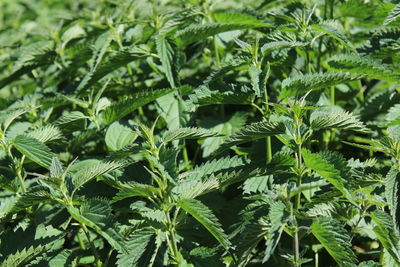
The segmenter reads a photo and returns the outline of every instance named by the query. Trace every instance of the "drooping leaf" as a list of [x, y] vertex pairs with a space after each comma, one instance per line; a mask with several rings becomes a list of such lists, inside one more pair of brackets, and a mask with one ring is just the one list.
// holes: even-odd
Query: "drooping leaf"
[[159, 57], [162, 64], [163, 70], [172, 88], [174, 88], [179, 85], [180, 82], [178, 74], [178, 62], [177, 48], [175, 44], [170, 40], [163, 36], [159, 35], [156, 39], [156, 46]]
[[217, 218], [208, 207], [198, 200], [192, 199], [181, 199], [177, 201], [179, 206], [180, 207], [195, 218], [199, 222], [212, 234], [225, 249], [229, 248], [231, 244], [227, 236], [224, 232]]
[[349, 267], [356, 266], [356, 258], [351, 248], [350, 238], [348, 234], [339, 221], [329, 217], [319, 217], [313, 221], [311, 226], [311, 230], [313, 234], [328, 252], [335, 260], [339, 266]]

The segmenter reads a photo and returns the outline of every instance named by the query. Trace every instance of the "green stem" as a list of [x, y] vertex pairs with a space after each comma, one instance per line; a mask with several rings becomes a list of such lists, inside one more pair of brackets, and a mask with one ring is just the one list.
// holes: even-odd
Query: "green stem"
[[77, 236], [79, 244], [82, 250], [86, 250], [86, 247], [84, 243], [81, 235], [79, 229], [77, 235]]
[[296, 225], [296, 230], [295, 230], [293, 242], [294, 254], [294, 259], [295, 265], [296, 267], [300, 266], [299, 261], [300, 257], [299, 248], [299, 242], [297, 226]]
[[318, 267], [319, 265], [319, 257], [318, 252], [315, 252], [315, 267]]
[[183, 147], [183, 152], [182, 150], [183, 157], [185, 168], [186, 170], [190, 170], [190, 163], [187, 150], [186, 143], [184, 140]]
[[[299, 191], [296, 196], [295, 209], [298, 210], [301, 206], [301, 194], [300, 187], [302, 183], [302, 176], [300, 173], [297, 178], [297, 187], [299, 190]], [[297, 164], [298, 169], [302, 168], [302, 157], [301, 153], [302, 145], [300, 144], [298, 145], [297, 158], [298, 162]]]
[[272, 159], [272, 149], [271, 140], [271, 136], [267, 136], [269, 137], [266, 137], [266, 152], [267, 158], [266, 156], [267, 163], [270, 163]]
[[336, 87], [332, 86], [330, 88], [330, 100], [332, 105], [335, 105], [335, 88]]
[[81, 225], [80, 223], [82, 229], [85, 234], [92, 251], [96, 260], [96, 266], [101, 267], [102, 267], [102, 263], [98, 252], [91, 240], [90, 238], [90, 234], [88, 229], [87, 229], [86, 225], [85, 225], [81, 223]]

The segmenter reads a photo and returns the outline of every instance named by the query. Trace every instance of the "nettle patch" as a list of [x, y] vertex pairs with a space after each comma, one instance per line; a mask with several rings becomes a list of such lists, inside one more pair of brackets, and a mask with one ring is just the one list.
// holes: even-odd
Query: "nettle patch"
[[4, 0], [0, 3], [0, 256], [1, 266], [194, 266], [400, 266], [399, 200], [400, 174], [400, 97], [398, 83], [400, 75], [400, 4], [387, 0], [370, 0], [218, 1], [204, 0], [182, 1], [86, 1], [82, 0], [46, 1]]

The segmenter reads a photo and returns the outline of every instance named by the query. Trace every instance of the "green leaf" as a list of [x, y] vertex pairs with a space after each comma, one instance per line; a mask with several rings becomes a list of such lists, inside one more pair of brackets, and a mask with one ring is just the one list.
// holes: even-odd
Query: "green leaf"
[[272, 136], [281, 134], [285, 133], [286, 129], [283, 122], [263, 121], [261, 122], [257, 122], [246, 126], [241, 130], [237, 131], [227, 139], [224, 142], [216, 152], [219, 153], [233, 146], [263, 138], [268, 136]]
[[206, 129], [197, 128], [191, 127], [193, 128], [179, 128], [174, 130], [170, 130], [165, 133], [164, 136], [164, 142], [166, 143], [171, 142], [176, 140], [189, 139], [202, 139], [208, 137], [217, 136], [218, 134], [219, 133]]
[[283, 202], [275, 202], [271, 203], [270, 208], [269, 215], [271, 226], [268, 232], [268, 236], [266, 240], [266, 249], [264, 255], [263, 262], [267, 262], [271, 256], [274, 252], [279, 242], [282, 233], [285, 227], [290, 214], [286, 210], [286, 206]]
[[196, 106], [198, 107], [219, 104], [247, 105], [253, 103], [255, 97], [255, 93], [249, 88], [245, 86], [239, 87], [232, 84], [227, 86], [226, 90], [215, 90], [207, 86], [201, 86], [194, 91], [194, 94], [189, 95], [189, 100], [187, 101], [187, 105], [189, 110], [194, 110]]
[[399, 225], [400, 221], [400, 211], [398, 207], [399, 205], [398, 197], [399, 198], [400, 177], [400, 173], [397, 167], [393, 166], [387, 174], [385, 178], [385, 196], [387, 201], [389, 205], [390, 212], [395, 223], [395, 225]]
[[45, 252], [46, 248], [40, 245], [36, 247], [32, 246], [26, 249], [26, 248], [11, 255], [8, 255], [6, 259], [2, 262], [1, 267], [20, 267], [27, 266], [33, 260], [37, 257], [41, 255]]
[[320, 22], [322, 23], [312, 25], [312, 29], [319, 32], [324, 33], [337, 40], [345, 46], [352, 49], [352, 45], [348, 39], [341, 31], [337, 22], [338, 21], [332, 20], [327, 20], [325, 21]]
[[13, 143], [14, 147], [24, 155], [31, 160], [43, 167], [49, 168], [51, 163], [52, 158], [54, 155], [47, 146], [36, 139], [35, 138], [23, 135], [19, 135], [13, 139]]
[[110, 161], [112, 162], [101, 162], [91, 165], [87, 165], [78, 171], [73, 175], [73, 179], [74, 191], [76, 191], [81, 187], [93, 179], [97, 177], [107, 173], [121, 168], [125, 166], [126, 166], [126, 164], [121, 162], [114, 162]]
[[146, 255], [150, 253], [154, 253], [155, 238], [155, 234], [154, 229], [149, 227], [144, 228], [140, 228], [136, 230], [131, 234], [126, 242], [127, 252], [120, 252], [117, 257], [118, 258], [117, 262], [117, 266], [123, 267], [127, 266], [134, 267], [149, 266], [150, 261]]
[[47, 125], [47, 126], [42, 127], [32, 131], [27, 134], [27, 135], [36, 139], [43, 143], [45, 143], [60, 139], [63, 137], [61, 131], [56, 127], [51, 125]]
[[213, 36], [220, 33], [236, 30], [243, 30], [253, 28], [261, 25], [256, 25], [240, 23], [224, 22], [215, 22], [213, 23], [197, 24], [193, 24], [183, 29], [176, 32], [175, 36], [177, 43], [181, 46], [185, 46], [194, 42], [207, 39], [207, 37]]
[[398, 264], [400, 264], [400, 255], [399, 250], [400, 252], [399, 241], [399, 235], [393, 224], [393, 218], [384, 212], [379, 210], [374, 210], [376, 211], [371, 212], [371, 216], [372, 220], [377, 224], [373, 229], [374, 232], [383, 246], [389, 253]]
[[110, 124], [124, 117], [138, 108], [147, 104], [166, 94], [170, 93], [176, 89], [159, 89], [157, 90], [150, 90], [132, 93], [130, 97], [120, 101], [114, 103], [109, 106], [101, 113], [101, 117], [105, 124]]
[[317, 90], [344, 83], [356, 80], [361, 78], [361, 76], [352, 74], [347, 72], [346, 73], [340, 72], [326, 72], [324, 73], [317, 73], [297, 75], [283, 80], [282, 84], [282, 88], [280, 96], [282, 98], [303, 94], [311, 90]]
[[399, 80], [400, 76], [399, 74], [394, 72], [392, 68], [378, 60], [366, 55], [362, 55], [355, 53], [346, 54], [336, 55], [329, 58], [327, 62], [330, 68], [341, 71], [346, 71], [357, 75], [361, 75], [376, 79], [391, 81], [395, 82]]
[[195, 218], [199, 222], [212, 234], [225, 249], [229, 248], [231, 244], [227, 236], [224, 232], [217, 218], [208, 207], [198, 200], [192, 199], [181, 199], [177, 201], [179, 206], [180, 207]]
[[211, 137], [205, 138], [201, 145], [203, 152], [203, 159], [209, 156], [218, 149], [223, 142], [231, 135], [235, 132], [241, 129], [246, 123], [247, 118], [245, 113], [241, 112], [237, 112], [230, 116], [226, 116], [222, 119], [217, 117], [205, 117], [199, 121], [199, 125], [203, 127], [221, 134], [221, 136]]
[[129, 145], [137, 138], [137, 135], [133, 130], [119, 122], [113, 122], [108, 128], [106, 132], [105, 138], [105, 142], [108, 148], [112, 151], [116, 151], [120, 150]]
[[332, 164], [325, 159], [319, 154], [313, 153], [305, 149], [302, 149], [302, 156], [304, 160], [305, 165], [310, 169], [314, 170], [318, 174], [329, 182], [338, 190], [349, 200], [352, 201], [353, 197], [352, 196], [345, 186], [346, 182], [341, 176], [341, 174], [339, 170], [335, 168], [334, 164]]
[[134, 197], [138, 196], [148, 198], [152, 198], [160, 194], [160, 190], [157, 188], [150, 185], [145, 184], [135, 183], [131, 182], [133, 183], [122, 184], [120, 190], [113, 199], [111, 203], [116, 202], [127, 198]]
[[400, 3], [397, 3], [394, 8], [390, 11], [388, 15], [385, 19], [383, 23], [384, 26], [386, 26], [397, 20], [400, 16]]
[[328, 252], [334, 259], [339, 266], [348, 267], [356, 266], [356, 257], [351, 249], [350, 237], [339, 221], [329, 217], [319, 217], [313, 221], [311, 226], [311, 230], [313, 234]]
[[329, 129], [333, 128], [347, 130], [351, 130], [361, 132], [368, 132], [368, 130], [358, 118], [349, 112], [341, 110], [337, 110], [330, 108], [317, 109], [311, 114], [310, 119], [310, 125], [312, 129]]
[[100, 235], [105, 238], [112, 247], [120, 251], [126, 251], [125, 243], [121, 235], [117, 232], [117, 228], [112, 219], [111, 208], [106, 200], [102, 199], [88, 199], [90, 200], [85, 200], [79, 210], [72, 206], [67, 206], [67, 209], [73, 219], [93, 229]]
[[231, 23], [244, 24], [252, 25], [256, 27], [272, 27], [272, 25], [268, 23], [266, 23], [260, 20], [254, 16], [245, 13], [235, 12], [231, 11], [233, 12], [217, 12], [213, 13], [213, 16], [216, 21], [219, 22]]
[[157, 52], [160, 58], [162, 64], [163, 70], [172, 88], [179, 86], [180, 80], [179, 82], [178, 69], [178, 61], [177, 48], [175, 44], [170, 40], [163, 36], [157, 36], [155, 41], [156, 43]]

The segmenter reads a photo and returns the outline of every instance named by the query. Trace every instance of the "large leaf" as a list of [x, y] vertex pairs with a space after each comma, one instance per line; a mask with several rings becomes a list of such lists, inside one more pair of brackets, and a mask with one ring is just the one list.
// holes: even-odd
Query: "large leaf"
[[291, 96], [300, 95], [312, 90], [316, 90], [325, 88], [359, 79], [362, 77], [360, 76], [349, 73], [337, 72], [326, 72], [324, 73], [317, 73], [297, 75], [283, 80], [282, 84], [282, 88], [280, 96], [282, 98], [290, 97]]
[[349, 112], [341, 110], [336, 110], [332, 109], [318, 109], [313, 112], [310, 117], [310, 124], [311, 128], [316, 129], [329, 129], [333, 128], [347, 130], [351, 130], [361, 132], [367, 132], [368, 130], [358, 118]]
[[373, 211], [371, 215], [372, 220], [377, 224], [373, 229], [374, 232], [383, 246], [397, 263], [400, 266], [400, 259], [399, 234], [397, 229], [395, 229], [393, 222], [393, 218], [384, 212], [379, 210]]
[[309, 168], [313, 170], [318, 174], [329, 182], [347, 198], [347, 199], [352, 200], [353, 198], [348, 190], [345, 185], [346, 181], [342, 178], [339, 170], [335, 168], [334, 164], [332, 164], [325, 159], [319, 154], [313, 153], [303, 148], [302, 153], [305, 165]]
[[156, 90], [150, 90], [133, 93], [130, 97], [120, 101], [114, 103], [106, 108], [101, 114], [101, 116], [105, 124], [110, 124], [122, 118], [132, 112], [138, 108], [147, 104], [166, 94], [170, 93], [175, 89], [160, 89]]
[[198, 200], [192, 199], [178, 199], [178, 205], [184, 210], [191, 215], [207, 229], [218, 241], [225, 249], [229, 248], [231, 244], [227, 236], [224, 232], [217, 218], [208, 207]]
[[112, 247], [120, 251], [127, 252], [124, 241], [121, 235], [117, 232], [117, 228], [115, 224], [112, 219], [111, 209], [107, 201], [103, 199], [90, 199], [84, 201], [80, 209], [78, 209], [72, 206], [68, 206], [67, 209], [73, 219], [93, 229], [100, 235], [105, 238]]
[[311, 230], [313, 234], [328, 252], [335, 260], [339, 266], [347, 267], [351, 267], [356, 266], [356, 258], [351, 248], [350, 238], [348, 234], [339, 221], [329, 217], [319, 217], [313, 221], [311, 226]]
[[46, 168], [49, 168], [51, 163], [52, 158], [54, 155], [47, 146], [35, 138], [24, 135], [18, 135], [13, 141], [14, 147], [29, 159]]
[[393, 166], [387, 174], [385, 178], [385, 196], [388, 203], [389, 204], [390, 212], [393, 218], [396, 225], [399, 225], [400, 221], [399, 198], [400, 177], [400, 173], [397, 167]]

